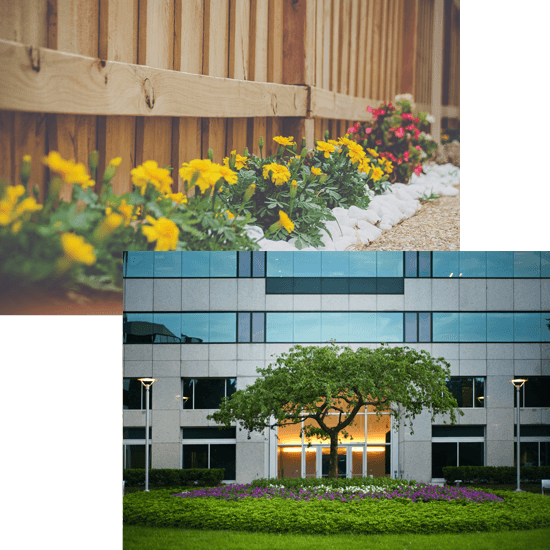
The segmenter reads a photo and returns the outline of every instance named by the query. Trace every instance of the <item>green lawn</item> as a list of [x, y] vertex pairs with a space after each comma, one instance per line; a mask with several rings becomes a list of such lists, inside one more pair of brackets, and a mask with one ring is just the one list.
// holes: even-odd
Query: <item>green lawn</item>
[[324, 550], [339, 548], [359, 548], [363, 550], [394, 550], [399, 549], [446, 550], [496, 550], [529, 548], [529, 550], [547, 550], [550, 537], [550, 528], [525, 531], [514, 531], [494, 533], [479, 533], [436, 535], [338, 535], [331, 536], [259, 534], [236, 531], [210, 531], [152, 527], [132, 526], [125, 525], [123, 529], [123, 550], [200, 550], [233, 550], [237, 549], [256, 550], [287, 550], [291, 548], [295, 550], [307, 549]]

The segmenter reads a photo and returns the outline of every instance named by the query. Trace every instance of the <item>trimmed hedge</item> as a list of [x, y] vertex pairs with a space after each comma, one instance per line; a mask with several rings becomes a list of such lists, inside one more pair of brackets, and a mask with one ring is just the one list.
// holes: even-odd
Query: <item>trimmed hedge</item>
[[[451, 484], [458, 480], [470, 483], [481, 483], [483, 482], [505, 484], [512, 484], [516, 482], [517, 478], [517, 468], [501, 466], [500, 467], [488, 466], [462, 466], [460, 467], [443, 467], [443, 474], [447, 484]], [[520, 479], [526, 482], [536, 482], [540, 483], [541, 479], [550, 479], [550, 466], [543, 466], [539, 467], [520, 467]]]
[[313, 488], [321, 485], [333, 488], [359, 487], [370, 486], [382, 487], [389, 489], [404, 486], [416, 486], [417, 482], [413, 480], [395, 479], [387, 477], [374, 478], [364, 477], [359, 478], [340, 478], [336, 479], [330, 478], [288, 478], [272, 479], [266, 478], [256, 479], [251, 482], [251, 486], [265, 488], [271, 485], [282, 486], [289, 489], [298, 488]]
[[[149, 469], [149, 485], [156, 487], [202, 486], [209, 487], [219, 485], [224, 478], [225, 469]], [[123, 469], [123, 478], [126, 482], [126, 487], [139, 487], [145, 485], [145, 469]]]
[[435, 501], [413, 503], [406, 499], [395, 501], [390, 500], [377, 502], [363, 501], [346, 502], [246, 499], [239, 501], [227, 501], [205, 498], [186, 499], [173, 496], [169, 489], [146, 493], [142, 492], [126, 495], [123, 500], [123, 521], [129, 525], [136, 525], [193, 529], [232, 530], [254, 532], [320, 534], [378, 534], [417, 533], [421, 534], [532, 529], [550, 526], [550, 499], [541, 495], [503, 491], [494, 491], [504, 502], [479, 504], [460, 501]]

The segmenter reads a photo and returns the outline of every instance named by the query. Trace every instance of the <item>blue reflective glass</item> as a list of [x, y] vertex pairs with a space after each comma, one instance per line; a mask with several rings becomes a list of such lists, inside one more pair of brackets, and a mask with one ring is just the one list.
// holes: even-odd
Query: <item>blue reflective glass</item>
[[545, 313], [541, 313], [541, 342], [550, 342], [550, 311]]
[[349, 277], [349, 252], [322, 252], [322, 277]]
[[294, 335], [294, 342], [301, 343], [316, 343], [321, 341], [321, 313], [308, 313], [297, 312], [293, 313]]
[[550, 252], [541, 252], [541, 277], [546, 278], [550, 278]]
[[425, 277], [423, 278], [431, 277], [431, 252], [427, 251], [422, 251], [418, 253], [419, 258], [418, 262], [419, 266], [419, 277]]
[[372, 251], [359, 252], [353, 251], [355, 252], [349, 252], [350, 277], [376, 277], [376, 252]]
[[486, 252], [459, 252], [460, 264], [460, 276], [465, 277], [476, 277], [485, 278], [487, 275], [487, 256]]
[[405, 342], [417, 342], [417, 313], [406, 312], [405, 315]]
[[153, 330], [154, 334], [153, 343], [180, 343], [181, 331], [181, 313], [155, 313], [153, 321], [154, 323], [154, 328]]
[[487, 252], [487, 278], [510, 278], [514, 277], [514, 252]]
[[252, 273], [251, 264], [252, 256], [252, 252], [238, 252], [238, 277], [251, 277]]
[[182, 277], [209, 277], [210, 273], [210, 252], [199, 252], [191, 251], [182, 253]]
[[294, 277], [321, 277], [321, 252], [315, 252], [311, 251], [306, 253], [297, 253], [294, 257]]
[[377, 258], [377, 277], [403, 277], [403, 252], [395, 252], [385, 251], [383, 252], [376, 252]]
[[252, 253], [252, 272], [253, 270], [252, 277], [265, 277], [265, 252], [258, 251]]
[[[266, 342], [293, 342], [293, 322], [292, 313], [266, 313]], [[268, 253], [268, 259], [269, 257], [269, 251]]]
[[124, 343], [152, 343], [153, 325], [153, 313], [124, 313], [123, 318], [123, 323]]
[[376, 314], [377, 318], [377, 341], [382, 342], [403, 342], [403, 313], [385, 313], [379, 312]]
[[349, 312], [349, 342], [377, 342], [376, 331], [376, 313], [356, 312]]
[[431, 342], [431, 313], [427, 312], [418, 312], [419, 336], [419, 342]]
[[154, 273], [153, 268], [154, 256], [153, 252], [128, 252], [127, 255], [126, 272], [125, 277], [153, 277]]
[[181, 332], [182, 342], [187, 343], [194, 343], [209, 342], [209, 322], [210, 314], [206, 313], [185, 313], [181, 315]]
[[252, 342], [265, 342], [264, 335], [264, 324], [265, 314], [262, 312], [256, 312], [252, 314]]
[[210, 252], [210, 277], [236, 277], [237, 257], [237, 252], [232, 251], [230, 252]]
[[238, 312], [238, 342], [250, 342], [251, 337], [250, 330], [251, 321], [250, 317], [251, 315], [250, 313]]
[[458, 277], [459, 275], [459, 252], [448, 252], [434, 251], [432, 257], [432, 267], [433, 277], [451, 277], [449, 276]]
[[211, 342], [236, 342], [236, 313], [210, 313], [210, 327], [209, 336]]
[[433, 342], [458, 342], [459, 338], [459, 320], [458, 313], [434, 313], [432, 314], [433, 334]]
[[349, 313], [345, 312], [322, 312], [322, 326], [321, 341], [327, 342], [334, 338], [338, 342], [349, 342]]
[[418, 261], [418, 256], [417, 252], [413, 252], [407, 251], [405, 254], [405, 263], [404, 267], [405, 273], [405, 277], [417, 277]]
[[518, 277], [533, 278], [540, 277], [540, 252], [514, 252], [514, 277]]
[[514, 339], [514, 319], [512, 313], [487, 313], [487, 342], [512, 342]]
[[460, 342], [486, 342], [486, 313], [459, 313]]
[[154, 256], [154, 277], [181, 277], [182, 261], [182, 252], [153, 252]]
[[540, 341], [541, 331], [540, 313], [514, 313], [514, 341], [519, 342], [536, 342]]
[[294, 252], [267, 252], [267, 272], [266, 277], [293, 277], [293, 262]]

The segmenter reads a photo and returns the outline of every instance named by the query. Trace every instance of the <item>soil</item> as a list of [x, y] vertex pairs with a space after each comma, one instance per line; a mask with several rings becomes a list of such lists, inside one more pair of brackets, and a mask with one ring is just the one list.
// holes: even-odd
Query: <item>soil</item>
[[61, 289], [57, 290], [44, 290], [39, 287], [30, 287], [24, 290], [18, 289], [12, 291], [3, 289], [0, 293], [0, 315], [122, 315], [123, 309], [123, 292], [99, 291], [91, 289], [86, 289], [70, 292]]

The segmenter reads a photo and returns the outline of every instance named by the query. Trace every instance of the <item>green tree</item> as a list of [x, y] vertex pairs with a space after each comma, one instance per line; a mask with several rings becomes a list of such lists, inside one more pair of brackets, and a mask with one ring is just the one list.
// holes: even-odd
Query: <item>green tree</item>
[[[384, 344], [377, 349], [359, 348], [356, 352], [348, 347], [337, 346], [333, 343], [324, 347], [295, 345], [287, 353], [283, 353], [269, 367], [256, 369], [261, 376], [251, 385], [222, 400], [219, 411], [207, 417], [226, 427], [238, 422], [241, 428], [250, 432], [300, 423], [311, 418], [315, 423], [303, 423], [301, 429], [306, 438], [330, 439], [330, 458], [329, 477], [336, 477], [338, 438], [352, 438], [346, 429], [353, 424], [355, 417], [363, 406], [372, 405], [377, 415], [390, 410], [396, 426], [401, 422], [413, 432], [412, 421], [424, 408], [430, 410], [433, 422], [436, 413], [450, 413], [451, 423], [455, 424], [457, 403], [448, 390], [445, 382], [450, 376], [450, 365], [442, 358], [435, 359], [426, 352], [403, 347], [391, 348]], [[328, 413], [338, 413], [338, 424], [330, 427], [327, 423]]]

